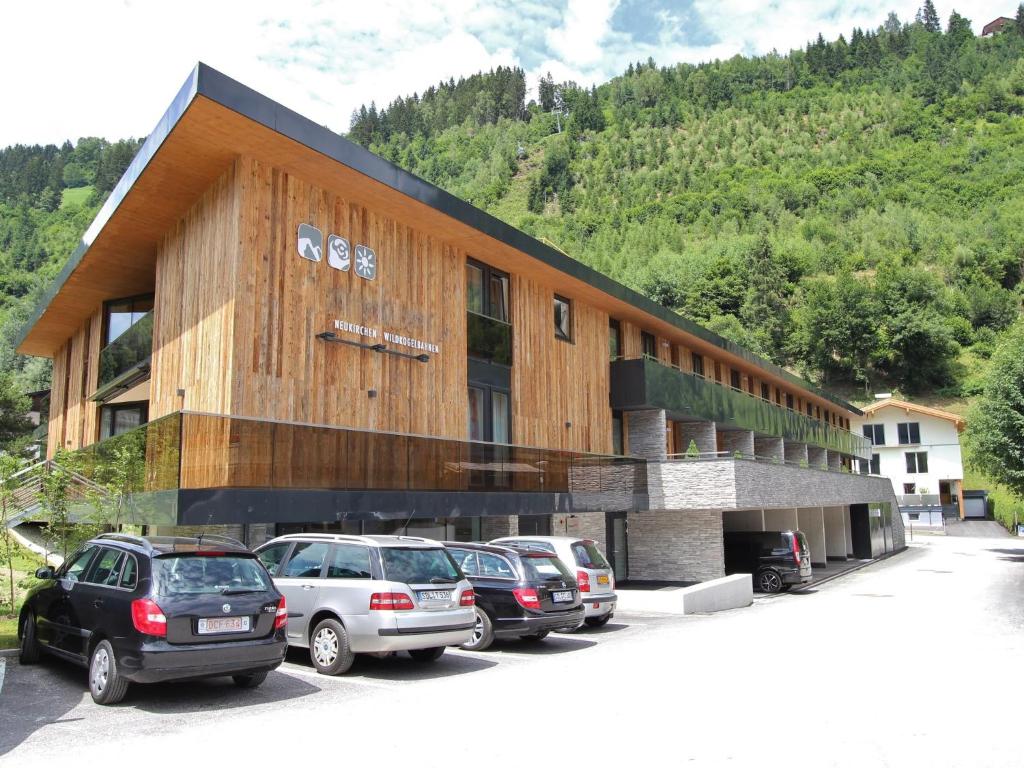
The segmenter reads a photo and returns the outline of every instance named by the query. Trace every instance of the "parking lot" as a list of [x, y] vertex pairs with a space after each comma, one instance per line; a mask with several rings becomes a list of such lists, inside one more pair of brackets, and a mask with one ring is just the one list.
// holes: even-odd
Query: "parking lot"
[[260, 754], [266, 759], [311, 762], [332, 749], [347, 761], [362, 759], [381, 765], [521, 764], [525, 761], [720, 765], [770, 764], [781, 753], [808, 765], [1018, 765], [1016, 729], [995, 719], [997, 702], [1019, 691], [1024, 679], [1017, 660], [1024, 647], [1024, 547], [1015, 540], [934, 538], [917, 543], [904, 553], [809, 590], [755, 602], [751, 608], [698, 617], [619, 614], [605, 628], [549, 637], [541, 643], [500, 642], [482, 654], [451, 650], [435, 664], [419, 665], [404, 655], [390, 659], [360, 658], [347, 676], [318, 676], [302, 652], [292, 652], [287, 663], [255, 691], [238, 690], [227, 680], [133, 687], [122, 705], [104, 708], [91, 703], [83, 670], [51, 660], [27, 669], [8, 657], [0, 700], [0, 766], [53, 765], [73, 754], [77, 762], [92, 764], [119, 754], [145, 754], [149, 764], [210, 763]]

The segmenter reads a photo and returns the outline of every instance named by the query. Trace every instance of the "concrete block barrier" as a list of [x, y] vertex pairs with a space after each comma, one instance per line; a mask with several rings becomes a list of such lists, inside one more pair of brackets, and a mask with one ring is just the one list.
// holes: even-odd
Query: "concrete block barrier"
[[667, 587], [650, 590], [619, 588], [617, 610], [678, 614], [682, 615], [714, 612], [750, 606], [753, 599], [752, 578], [747, 574], [736, 574], [686, 587]]

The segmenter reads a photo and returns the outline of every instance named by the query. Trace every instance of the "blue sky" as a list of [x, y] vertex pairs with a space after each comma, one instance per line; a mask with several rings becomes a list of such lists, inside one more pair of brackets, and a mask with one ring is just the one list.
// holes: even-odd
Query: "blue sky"
[[[531, 88], [544, 72], [583, 84], [600, 83], [621, 72], [630, 62], [653, 57], [658, 63], [697, 62], [799, 47], [822, 31], [829, 39], [856, 26], [877, 27], [891, 10], [910, 21], [921, 2], [889, 0], [551, 0], [419, 0], [413, 1], [252, 0], [240, 2], [212, 0], [51, 2], [36, 0], [7, 4], [3, 12], [0, 70], [6, 73], [0, 88], [6, 110], [0, 122], [0, 144], [57, 142], [90, 134], [113, 138], [147, 135], [196, 61], [201, 60], [334, 130], [346, 131], [352, 109], [376, 99], [378, 105], [444, 80], [500, 65], [516, 65], [526, 69]], [[1014, 1], [975, 0], [958, 4], [977, 30], [997, 15], [1014, 15]], [[957, 3], [940, 0], [935, 4], [944, 21]]]

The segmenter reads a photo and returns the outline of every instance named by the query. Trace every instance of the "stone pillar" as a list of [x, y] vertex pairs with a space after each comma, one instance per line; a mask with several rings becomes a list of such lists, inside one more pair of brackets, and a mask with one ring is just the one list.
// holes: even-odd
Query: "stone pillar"
[[628, 450], [631, 455], [654, 460], [664, 460], [666, 456], [666, 432], [667, 424], [664, 410], [650, 410], [648, 411], [630, 411], [627, 415]]
[[827, 562], [827, 551], [823, 509], [818, 507], [804, 508], [798, 510], [798, 529], [805, 534], [810, 550], [812, 565], [816, 567], [825, 566]]
[[763, 513], [761, 509], [756, 510], [730, 510], [723, 512], [723, 531], [763, 531]]
[[842, 458], [840, 453], [829, 450], [827, 452], [827, 466], [830, 471], [840, 471], [842, 464]]
[[719, 430], [718, 437], [721, 450], [733, 457], [737, 451], [745, 458], [751, 457], [755, 454], [754, 439], [754, 432], [747, 430]]
[[784, 454], [786, 462], [796, 465], [802, 465], [802, 463], [809, 463], [808, 450], [808, 446], [803, 443], [788, 441], [784, 441]]
[[692, 441], [696, 443], [697, 449], [700, 453], [715, 453], [719, 450], [718, 446], [716, 426], [714, 422], [700, 422], [678, 422], [678, 449], [680, 453], [686, 453]]
[[845, 508], [841, 507], [824, 507], [824, 515], [826, 542], [826, 556], [829, 561], [845, 561], [847, 558], [846, 525], [844, 524]]
[[757, 457], [782, 462], [785, 456], [784, 451], [784, 442], [782, 438], [772, 437], [756, 437], [754, 441], [755, 447], [755, 453]]
[[518, 520], [518, 516], [484, 516], [480, 518], [480, 536], [483, 541], [489, 541], [499, 537], [515, 536], [519, 534]]
[[848, 559], [854, 557], [854, 554], [852, 538], [852, 524], [849, 506], [844, 506], [842, 509], [842, 513], [847, 555]]
[[823, 469], [827, 468], [827, 453], [826, 449], [817, 446], [807, 445], [809, 467]]

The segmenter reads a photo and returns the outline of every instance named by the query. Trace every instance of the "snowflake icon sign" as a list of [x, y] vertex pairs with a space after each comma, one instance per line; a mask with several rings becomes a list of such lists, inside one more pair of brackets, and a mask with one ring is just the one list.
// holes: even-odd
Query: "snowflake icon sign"
[[357, 245], [355, 251], [355, 268], [356, 274], [365, 279], [370, 280], [375, 279], [377, 267], [375, 252], [370, 248], [364, 245]]

